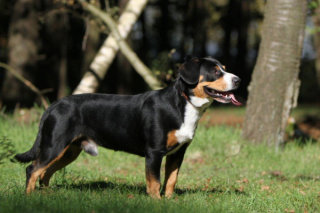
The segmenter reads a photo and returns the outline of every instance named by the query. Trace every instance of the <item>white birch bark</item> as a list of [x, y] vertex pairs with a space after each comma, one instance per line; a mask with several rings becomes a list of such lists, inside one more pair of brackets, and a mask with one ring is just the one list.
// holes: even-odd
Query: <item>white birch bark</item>
[[[90, 69], [102, 80], [105, 76], [109, 67], [114, 59], [119, 49], [119, 46], [116, 39], [112, 33], [111, 33], [105, 41], [100, 49], [97, 54], [90, 66]], [[122, 38], [126, 39], [132, 28], [134, 24], [147, 4], [148, 0], [130, 0], [127, 5], [125, 9], [119, 19], [117, 24], [117, 28]], [[72, 94], [91, 93], [95, 93], [99, 85], [99, 81], [91, 71], [87, 71], [78, 86]]]

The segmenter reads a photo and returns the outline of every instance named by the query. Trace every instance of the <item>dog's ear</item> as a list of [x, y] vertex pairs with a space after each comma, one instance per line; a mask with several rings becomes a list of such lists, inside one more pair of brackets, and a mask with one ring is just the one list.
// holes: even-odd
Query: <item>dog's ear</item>
[[199, 80], [200, 74], [201, 61], [197, 58], [194, 58], [190, 60], [181, 65], [178, 70], [183, 81], [189, 85], [193, 85], [197, 84]]

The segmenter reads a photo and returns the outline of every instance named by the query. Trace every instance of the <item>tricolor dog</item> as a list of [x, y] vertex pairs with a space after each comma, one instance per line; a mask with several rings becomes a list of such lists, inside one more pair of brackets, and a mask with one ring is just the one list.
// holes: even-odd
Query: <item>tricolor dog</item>
[[170, 85], [163, 89], [135, 95], [85, 94], [69, 96], [55, 102], [46, 110], [41, 120], [37, 137], [33, 146], [29, 151], [14, 156], [19, 162], [33, 162], [26, 169], [26, 192], [30, 194], [35, 188], [37, 179], [40, 178], [40, 185], [47, 186], [52, 175], [75, 160], [82, 150], [94, 156], [98, 155], [98, 147], [122, 151], [145, 157], [145, 167], [147, 187], [147, 193], [153, 197], [160, 198], [160, 170], [162, 159], [166, 156], [164, 189], [166, 197], [170, 197], [174, 191], [178, 173], [184, 157], [185, 152], [194, 137], [198, 122], [204, 112], [214, 100], [224, 103], [232, 103], [236, 105], [242, 105], [235, 98], [232, 92], [240, 85], [240, 78], [225, 71], [225, 67], [221, 65], [218, 61], [211, 58], [194, 58], [179, 66], [179, 77]]

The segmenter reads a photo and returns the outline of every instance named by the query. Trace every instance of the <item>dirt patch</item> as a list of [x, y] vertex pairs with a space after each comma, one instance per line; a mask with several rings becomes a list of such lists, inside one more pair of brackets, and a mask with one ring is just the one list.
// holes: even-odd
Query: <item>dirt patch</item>
[[220, 109], [211, 109], [206, 112], [203, 116], [200, 121], [201, 123], [206, 125], [206, 126], [225, 125], [235, 127], [242, 127], [244, 120], [244, 116], [245, 116], [244, 112], [239, 112], [236, 108], [234, 111], [231, 109], [224, 110], [219, 108]]
[[[217, 108], [218, 109], [213, 108], [208, 110], [203, 116], [199, 122], [203, 124], [208, 127], [218, 125], [224, 125], [232, 127], [237, 127], [242, 128], [245, 116], [245, 111], [243, 110], [229, 108], [225, 109]], [[295, 122], [294, 127], [292, 134], [292, 138], [300, 138], [302, 137], [308, 139], [320, 140], [320, 115], [316, 114], [312, 115], [308, 115], [300, 113], [298, 115], [297, 113], [293, 115]]]

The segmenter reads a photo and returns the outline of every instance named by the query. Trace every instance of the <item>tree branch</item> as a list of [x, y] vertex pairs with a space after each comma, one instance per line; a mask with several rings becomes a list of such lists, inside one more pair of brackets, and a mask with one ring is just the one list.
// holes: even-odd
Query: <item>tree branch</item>
[[23, 77], [23, 76], [18, 73], [10, 66], [6, 64], [0, 62], [0, 67], [2, 67], [10, 72], [18, 79], [22, 82], [40, 97], [42, 103], [45, 108], [47, 109], [49, 105], [44, 97], [42, 92], [29, 81]]
[[[112, 33], [111, 33], [105, 41], [98, 52], [90, 65], [90, 71], [88, 70], [75, 90], [72, 94], [90, 93], [94, 93], [97, 89], [99, 85], [99, 80], [104, 78], [107, 72], [119, 49], [118, 43]], [[130, 32], [134, 24], [140, 15], [149, 0], [129, 0], [127, 4], [125, 9], [121, 15], [118, 21], [117, 27], [120, 32], [123, 39], [126, 39]]]
[[[161, 89], [161, 83], [152, 73], [147, 66], [145, 66], [141, 60], [140, 60], [136, 54], [129, 46], [124, 39], [125, 39], [128, 33], [123, 35], [120, 34], [119, 30], [121, 30], [121, 25], [117, 25], [110, 15], [102, 11], [96, 7], [90, 4], [83, 0], [80, 0], [83, 6], [83, 8], [99, 18], [105, 23], [106, 23], [112, 32], [112, 36], [113, 36], [117, 44], [116, 49], [112, 49], [115, 53], [119, 47], [121, 51], [129, 61], [135, 69], [142, 77], [145, 81], [150, 87], [152, 89]], [[123, 14], [124, 15], [129, 6], [128, 6]], [[94, 68], [91, 64], [90, 69]], [[102, 52], [101, 49], [100, 49], [99, 53]], [[121, 20], [121, 16], [119, 22], [119, 24]], [[101, 77], [98, 73], [96, 74]], [[129, 1], [128, 5], [131, 3]], [[98, 54], [96, 58], [99, 56]], [[110, 35], [108, 38], [109, 39]]]

